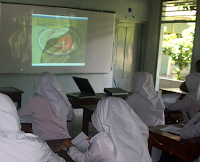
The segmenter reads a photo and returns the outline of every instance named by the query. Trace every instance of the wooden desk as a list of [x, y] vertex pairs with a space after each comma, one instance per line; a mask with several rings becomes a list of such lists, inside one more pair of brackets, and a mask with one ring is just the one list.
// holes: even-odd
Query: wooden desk
[[[83, 116], [82, 131], [87, 135], [88, 135], [89, 127], [89, 122], [91, 122], [91, 116], [94, 111], [96, 108], [96, 104], [92, 105], [79, 105], [83, 108], [84, 112], [83, 110]], [[165, 112], [165, 122], [169, 124], [169, 123], [172, 124], [177, 123], [177, 119], [178, 121], [178, 122], [183, 120], [184, 119], [184, 115], [180, 112], [179, 111], [175, 111], [173, 112], [166, 109]]]
[[[82, 130], [87, 136], [88, 134], [89, 127], [89, 123], [91, 120], [91, 116], [94, 111], [99, 100], [105, 97], [107, 97], [109, 96], [105, 93], [97, 93], [96, 96], [97, 96], [96, 98], [86, 99], [79, 99], [68, 97], [69, 101], [72, 105], [72, 106], [74, 109], [79, 108], [83, 108], [83, 117]], [[124, 99], [128, 96], [128, 95], [119, 96]], [[129, 96], [131, 94], [130, 92]]]
[[180, 90], [180, 88], [160, 88], [160, 89], [162, 92], [162, 94], [175, 93], [182, 94], [186, 94], [186, 92]]
[[[191, 162], [196, 159], [200, 156], [200, 138], [195, 138], [188, 140], [181, 140], [180, 136], [170, 133], [160, 131], [159, 129], [160, 129], [166, 126], [167, 125], [163, 126], [153, 126], [149, 127], [149, 139], [148, 141], [150, 153], [151, 151], [152, 146], [153, 146], [170, 154], [178, 157], [182, 159], [186, 162]], [[176, 125], [180, 127], [180, 124], [176, 124]]]
[[83, 99], [79, 99], [70, 97], [68, 97], [69, 101], [72, 105], [72, 106], [74, 109], [81, 108], [81, 105], [96, 105], [100, 99], [107, 96], [105, 93], [97, 93], [96, 96], [96, 98]]
[[91, 122], [91, 116], [94, 111], [96, 108], [96, 104], [94, 105], [81, 105], [84, 111], [83, 112], [83, 118], [82, 127], [82, 131], [87, 135], [88, 135], [89, 129], [89, 122]]
[[24, 93], [24, 92], [16, 88], [12, 87], [0, 87], [0, 93], [2, 93], [7, 95], [14, 101], [12, 102], [17, 102], [17, 108], [18, 110], [21, 106], [21, 94]]
[[104, 97], [107, 97], [107, 94], [105, 93], [97, 93], [96, 96], [97, 96], [96, 98], [86, 99], [79, 99], [68, 97], [69, 101], [72, 105], [72, 106], [74, 109], [79, 108], [83, 108], [83, 115], [82, 130], [87, 136], [88, 134], [89, 127], [89, 123], [91, 120], [91, 116], [94, 111], [99, 100]]

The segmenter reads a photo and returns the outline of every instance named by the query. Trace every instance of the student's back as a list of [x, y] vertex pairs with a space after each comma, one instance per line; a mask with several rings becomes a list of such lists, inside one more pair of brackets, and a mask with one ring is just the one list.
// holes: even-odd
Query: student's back
[[134, 74], [132, 78], [132, 84], [133, 94], [126, 99], [126, 101], [129, 105], [135, 112], [143, 121], [147, 126], [153, 126], [165, 124], [164, 109], [165, 109], [164, 104], [158, 92], [155, 91], [154, 88], [152, 75], [146, 72], [138, 72]]
[[35, 90], [35, 94], [30, 98], [28, 102], [19, 109], [18, 112], [20, 119], [21, 123], [32, 123], [33, 133], [45, 140], [61, 139], [70, 138], [67, 127], [67, 121], [69, 120], [73, 120], [74, 118], [74, 113], [73, 109], [70, 104], [66, 95], [62, 90], [57, 80], [54, 76], [53, 74], [46, 72], [40, 74], [36, 80]]
[[99, 133], [93, 137], [90, 141], [90, 145], [88, 149], [85, 153], [81, 153], [71, 142], [69, 139], [65, 140], [60, 146], [58, 150], [64, 146], [68, 148], [68, 153], [71, 157], [73, 159], [78, 162], [150, 162], [152, 161], [149, 154], [147, 141], [148, 137], [148, 128], [130, 107], [123, 99], [115, 97], [107, 97], [109, 98], [104, 98], [99, 101], [97, 107], [92, 115], [91, 119], [94, 126]]
[[[141, 119], [147, 126], [148, 126], [165, 125], [164, 114], [164, 109], [162, 112], [161, 116], [159, 117], [156, 115], [155, 114], [154, 110], [149, 110], [151, 109], [149, 105], [150, 105], [149, 100], [146, 99], [137, 94], [133, 94], [133, 95], [127, 98], [126, 101], [129, 105]], [[162, 106], [161, 108], [163, 108]]]
[[174, 103], [168, 106], [168, 109], [172, 111], [174, 111], [178, 110], [182, 112], [185, 116], [185, 117], [184, 121], [186, 122], [196, 114], [200, 109], [200, 74], [196, 72], [195, 72], [186, 76], [186, 78], [185, 83], [189, 92], [182, 98], [180, 98]]
[[20, 130], [21, 128], [20, 122], [18, 117], [16, 108], [13, 102], [9, 97], [5, 95], [0, 93], [0, 144], [0, 161], [3, 162], [64, 162], [65, 160], [53, 152], [46, 143], [37, 136], [30, 133], [25, 133]]

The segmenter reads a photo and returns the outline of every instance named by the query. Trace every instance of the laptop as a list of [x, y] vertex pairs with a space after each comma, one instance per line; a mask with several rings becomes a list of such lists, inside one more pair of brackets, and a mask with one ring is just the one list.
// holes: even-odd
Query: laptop
[[88, 80], [88, 79], [77, 77], [73, 77], [74, 80], [78, 87], [81, 92], [69, 93], [68, 92], [67, 96], [70, 97], [81, 99], [90, 98], [95, 98], [96, 96], [94, 91]]

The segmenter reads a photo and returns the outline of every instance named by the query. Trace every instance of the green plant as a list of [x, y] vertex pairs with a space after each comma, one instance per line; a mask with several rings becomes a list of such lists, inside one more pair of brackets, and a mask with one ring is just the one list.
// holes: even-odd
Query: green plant
[[[180, 80], [184, 80], [184, 78], [182, 76], [182, 71], [184, 68], [188, 68], [191, 62], [193, 45], [194, 34], [195, 24], [190, 24], [190, 27], [182, 32], [182, 38], [177, 38], [176, 34], [174, 34], [164, 35], [162, 47], [162, 54], [165, 55], [169, 55], [171, 58], [172, 59], [172, 63], [179, 67], [172, 72], [175, 74], [173, 78], [176, 79]], [[164, 29], [166, 33], [166, 28], [164, 28]]]

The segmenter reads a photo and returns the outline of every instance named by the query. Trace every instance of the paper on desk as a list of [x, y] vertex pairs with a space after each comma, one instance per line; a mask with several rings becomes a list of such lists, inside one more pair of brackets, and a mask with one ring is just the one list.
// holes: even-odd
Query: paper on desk
[[[76, 146], [79, 151], [83, 153], [86, 152], [86, 151], [89, 146], [90, 145], [88, 140], [85, 140], [89, 137], [83, 132], [82, 132], [76, 136], [71, 142]], [[62, 148], [65, 150], [66, 152], [66, 148]]]
[[172, 133], [179, 135], [181, 134], [181, 132], [182, 128], [179, 128], [171, 125], [166, 127], [165, 127], [159, 130]]

